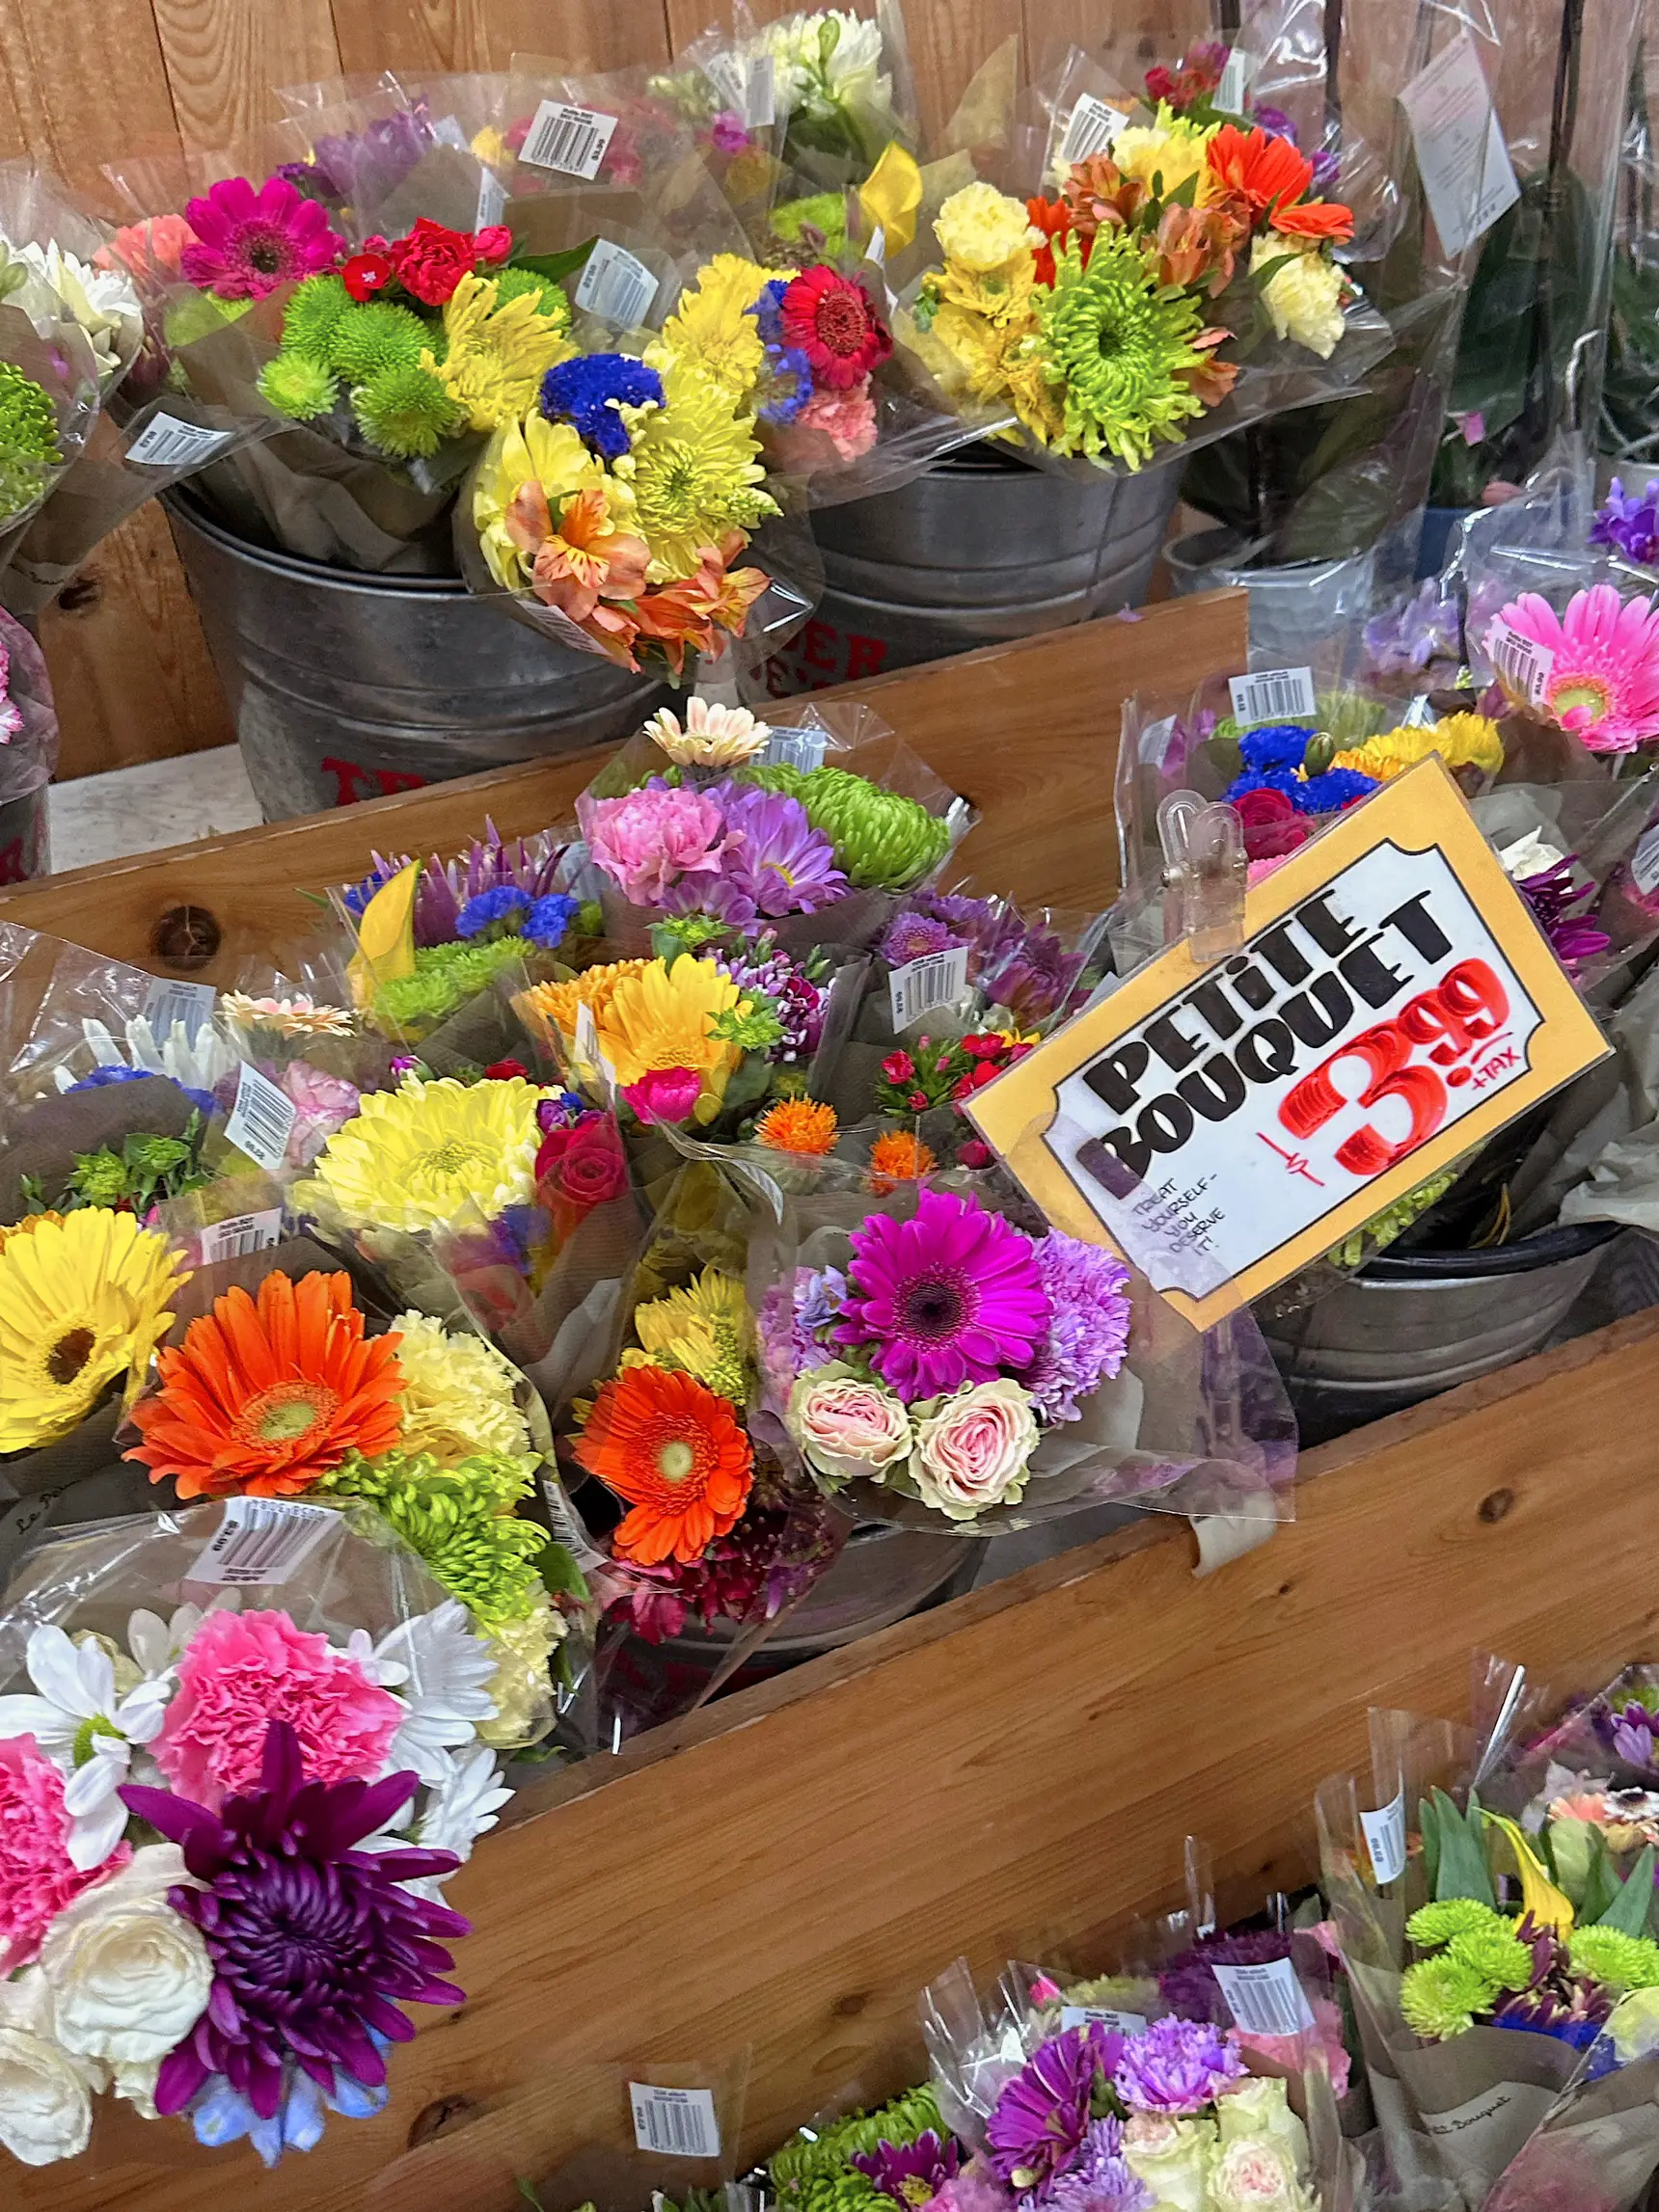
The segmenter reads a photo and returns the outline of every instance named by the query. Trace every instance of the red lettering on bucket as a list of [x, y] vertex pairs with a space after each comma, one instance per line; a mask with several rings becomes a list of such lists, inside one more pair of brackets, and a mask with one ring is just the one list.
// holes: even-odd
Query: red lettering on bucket
[[23, 839], [20, 835], [0, 848], [0, 883], [18, 883], [28, 880], [29, 873]]
[[367, 772], [359, 765], [329, 755], [319, 763], [321, 772], [336, 777], [337, 789], [333, 803], [339, 807], [354, 803], [367, 794], [370, 781]]
[[805, 624], [787, 656], [774, 656], [764, 664], [768, 696], [785, 697], [883, 672], [890, 646], [886, 639], [856, 634], [841, 634], [827, 622], [816, 619]]
[[397, 793], [425, 788], [428, 780], [412, 772], [376, 769], [374, 773], [382, 796], [392, 796]]

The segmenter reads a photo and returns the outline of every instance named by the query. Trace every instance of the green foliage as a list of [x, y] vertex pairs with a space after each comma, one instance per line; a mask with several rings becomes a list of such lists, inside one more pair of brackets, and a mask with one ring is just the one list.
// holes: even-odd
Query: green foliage
[[1653, 1902], [1656, 1853], [1652, 1845], [1644, 1848], [1629, 1875], [1606, 1908], [1594, 1916], [1594, 1926], [1617, 1931], [1630, 1938], [1643, 1936], [1646, 1929]]

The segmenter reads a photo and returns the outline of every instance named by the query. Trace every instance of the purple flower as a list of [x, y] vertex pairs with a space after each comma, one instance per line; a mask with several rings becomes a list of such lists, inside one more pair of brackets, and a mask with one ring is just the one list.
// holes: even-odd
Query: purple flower
[[1202, 1936], [1188, 1949], [1169, 1960], [1158, 1976], [1160, 1997], [1171, 2010], [1188, 2017], [1214, 2018], [1221, 2001], [1219, 1985], [1211, 1969], [1215, 1965], [1260, 1965], [1292, 1958], [1292, 1947], [1290, 1936], [1276, 1930], [1265, 1929]]
[[1064, 1007], [1084, 970], [1085, 955], [1067, 950], [1061, 938], [1052, 931], [1030, 929], [987, 958], [979, 982], [989, 1003], [1006, 1008], [1021, 1029], [1047, 1019]]
[[1611, 949], [1612, 937], [1586, 914], [1573, 910], [1600, 896], [1593, 881], [1581, 890], [1573, 883], [1573, 855], [1569, 854], [1550, 869], [1516, 880], [1516, 885], [1563, 967], [1572, 977], [1582, 965]]
[[375, 2036], [402, 2042], [415, 2034], [399, 2003], [456, 2004], [464, 1993], [437, 1976], [453, 1962], [437, 1939], [467, 1933], [468, 1922], [402, 1885], [454, 1871], [455, 1854], [414, 1848], [366, 1852], [353, 1848], [381, 1828], [413, 1796], [419, 1778], [405, 1770], [374, 1784], [306, 1782], [297, 1735], [286, 1722], [272, 1720], [266, 1734], [259, 1790], [228, 1797], [218, 1814], [164, 1790], [127, 1785], [120, 1794], [130, 1811], [182, 1848], [187, 1872], [204, 1887], [175, 1887], [168, 1902], [203, 1932], [215, 1972], [208, 2009], [190, 2035], [160, 2065], [154, 2099], [162, 2115], [179, 2112], [219, 2074], [264, 2120], [278, 2116], [290, 2062], [333, 2094], [345, 2079], [370, 2089], [385, 2083], [386, 2067]]
[[1616, 1706], [1608, 1716], [1612, 1723], [1611, 1740], [1614, 1750], [1626, 1764], [1645, 1771], [1654, 1765], [1655, 1739], [1659, 1736], [1659, 1714], [1633, 1698], [1621, 1706]]
[[932, 2212], [1014, 2212], [1015, 2199], [984, 2159], [976, 2156], [970, 2158], [955, 2176], [943, 2184], [933, 2201]]
[[1133, 1307], [1126, 1293], [1131, 1271], [1109, 1252], [1053, 1230], [1036, 1247], [1039, 1280], [1051, 1307], [1051, 1319], [1025, 1378], [1040, 1416], [1052, 1423], [1079, 1418], [1082, 1401], [1122, 1367]]
[[801, 802], [788, 795], [725, 784], [711, 793], [722, 806], [728, 833], [740, 841], [731, 854], [732, 879], [760, 914], [773, 917], [814, 912], [846, 895], [849, 887], [845, 875], [834, 866], [834, 844], [822, 832], [813, 827]]
[[930, 2129], [907, 2145], [881, 2141], [873, 2152], [853, 2154], [850, 2162], [881, 2193], [903, 2206], [928, 2205], [944, 2182], [957, 2175], [960, 2154], [956, 2142]]
[[1612, 480], [1608, 500], [1597, 512], [1589, 536], [1589, 544], [1619, 552], [1636, 564], [1648, 567], [1659, 566], [1659, 478], [1649, 482], [1640, 495], [1625, 495], [1619, 478]]
[[[246, 2138], [267, 2168], [275, 2167], [286, 2150], [311, 2151], [322, 2138], [327, 2111], [353, 2118], [377, 2117], [389, 2099], [389, 2085], [369, 2088], [337, 2070], [334, 2088], [326, 2090], [298, 2069], [288, 2072], [279, 2111], [268, 2118], [258, 2116], [248, 2098], [235, 2091], [224, 2077], [217, 2077], [193, 2102], [189, 2114], [198, 2143], [216, 2148]], [[383, 2058], [388, 2045], [386, 2037], [372, 2037]]]
[[1293, 147], [1295, 138], [1292, 122], [1287, 113], [1269, 104], [1255, 104], [1250, 119], [1254, 125], [1271, 136], [1288, 140]]
[[1156, 2201], [1151, 2190], [1132, 2171], [1123, 2153], [1123, 2124], [1113, 2116], [1093, 2122], [1088, 2129], [1074, 2164], [1051, 2181], [1040, 2200], [1053, 2212], [1147, 2212]]
[[1339, 181], [1341, 166], [1339, 156], [1332, 150], [1322, 148], [1314, 151], [1310, 157], [1311, 171], [1310, 189], [1317, 194], [1325, 194]]
[[881, 957], [893, 968], [947, 950], [964, 943], [943, 922], [933, 916], [907, 910], [896, 914], [884, 935], [878, 948]]
[[749, 135], [744, 121], [734, 111], [722, 110], [713, 116], [710, 126], [710, 140], [715, 150], [730, 155], [748, 150]]
[[775, 1063], [789, 1063], [813, 1057], [821, 1040], [829, 996], [791, 957], [778, 948], [770, 930], [732, 954], [721, 956], [717, 964], [746, 994], [762, 996], [770, 1003], [782, 1026], [783, 1034], [770, 1049], [767, 1057]]
[[813, 1332], [828, 1328], [837, 1317], [847, 1295], [846, 1278], [840, 1270], [829, 1266], [821, 1271], [797, 1273], [796, 1300], [801, 1325], [806, 1331]]
[[1170, 2016], [1153, 2023], [1143, 2034], [1128, 2040], [1114, 2074], [1114, 2086], [1121, 2100], [1132, 2110], [1177, 2118], [1193, 2116], [1212, 2102], [1219, 2091], [1247, 2072], [1241, 2057], [1211, 2023]]
[[1112, 2075], [1129, 2043], [1096, 2021], [1067, 2031], [1043, 2044], [1018, 2075], [1005, 2085], [987, 2124], [988, 2154], [998, 2175], [1019, 2191], [1041, 2191], [1051, 2178], [1068, 2168], [1089, 2133], [1096, 2077]]
[[1436, 659], [1455, 661], [1461, 657], [1461, 643], [1456, 607], [1443, 600], [1438, 578], [1429, 578], [1413, 596], [1390, 611], [1366, 622], [1363, 646], [1371, 669], [1377, 674], [1409, 675], [1421, 671]]
[[977, 898], [963, 893], [939, 894], [912, 891], [907, 898], [907, 911], [934, 918], [946, 926], [956, 942], [965, 942], [982, 956], [988, 955], [1005, 940], [1009, 928], [1009, 910], [997, 900]]

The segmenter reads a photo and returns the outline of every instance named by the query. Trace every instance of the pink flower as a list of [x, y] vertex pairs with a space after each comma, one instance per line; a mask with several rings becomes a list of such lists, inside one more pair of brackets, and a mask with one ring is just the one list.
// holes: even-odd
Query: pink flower
[[285, 177], [272, 176], [257, 191], [248, 178], [234, 177], [214, 184], [205, 196], [190, 201], [185, 212], [198, 241], [182, 248], [180, 273], [192, 285], [226, 299], [262, 299], [284, 283], [333, 268], [346, 249], [346, 241], [329, 227], [327, 213], [319, 202], [305, 198]]
[[308, 1780], [332, 1783], [376, 1776], [400, 1721], [401, 1707], [389, 1693], [370, 1682], [357, 1661], [331, 1648], [325, 1635], [304, 1632], [283, 1612], [209, 1613], [191, 1640], [178, 1666], [178, 1687], [151, 1751], [176, 1793], [215, 1810], [225, 1795], [256, 1787], [258, 1779], [269, 1720], [287, 1721], [299, 1738]]
[[[798, 431], [815, 430], [830, 437], [842, 460], [857, 459], [876, 443], [877, 427], [875, 409], [867, 379], [858, 388], [844, 391], [830, 390], [817, 392], [800, 413], [791, 428]], [[785, 447], [791, 443], [787, 436], [779, 442]]]
[[1256, 2035], [1235, 2030], [1232, 2038], [1241, 2050], [1269, 2062], [1275, 2070], [1282, 2069], [1287, 2078], [1301, 2073], [1312, 2064], [1316, 2052], [1322, 2052], [1328, 2067], [1333, 2093], [1339, 2098], [1346, 2094], [1350, 2063], [1345, 2042], [1342, 2008], [1328, 1998], [1312, 1998], [1315, 2027], [1301, 2034], [1288, 2037]]
[[361, 1093], [355, 1086], [300, 1061], [291, 1064], [282, 1077], [281, 1087], [299, 1111], [286, 1147], [289, 1166], [309, 1168], [337, 1131], [357, 1113]]
[[789, 1432], [810, 1465], [830, 1481], [837, 1483], [861, 1477], [880, 1478], [883, 1470], [909, 1457], [914, 1440], [911, 1420], [903, 1402], [880, 1383], [861, 1378], [837, 1362], [800, 1376], [793, 1387], [787, 1416]]
[[197, 243], [195, 232], [181, 215], [170, 214], [155, 217], [117, 229], [108, 243], [93, 256], [94, 266], [111, 270], [123, 265], [137, 277], [178, 277], [184, 249]]
[[719, 876], [723, 855], [738, 841], [727, 836], [723, 815], [717, 802], [689, 790], [647, 786], [619, 797], [592, 801], [580, 810], [592, 857], [619, 885], [628, 901], [636, 904], [656, 904], [683, 875]]
[[1028, 1393], [1013, 1379], [1001, 1378], [965, 1389], [943, 1400], [938, 1412], [919, 1423], [910, 1470], [922, 1500], [953, 1521], [967, 1521], [1001, 1502], [1017, 1503], [1026, 1486], [1028, 1462], [1040, 1437]]
[[64, 1801], [64, 1779], [57, 1767], [41, 1753], [32, 1734], [0, 1740], [0, 1980], [35, 1959], [53, 1918], [84, 1891], [115, 1874], [131, 1859], [131, 1848], [123, 1842], [96, 1868], [83, 1873], [72, 1865], [67, 1848], [71, 1821]]
[[715, 150], [729, 155], [747, 151], [749, 146], [749, 134], [742, 120], [732, 111], [721, 110], [713, 117], [710, 128], [711, 143]]
[[641, 1122], [680, 1123], [690, 1117], [701, 1093], [701, 1077], [695, 1069], [650, 1070], [638, 1081], [623, 1088], [622, 1094]]
[[1528, 593], [1507, 606], [1486, 634], [1486, 647], [1511, 704], [1524, 707], [1535, 703], [1499, 662], [1492, 647], [1506, 630], [1534, 646], [1542, 691], [1534, 708], [1597, 752], [1625, 753], [1659, 734], [1659, 606], [1643, 596], [1624, 604], [1613, 584], [1598, 584], [1574, 595], [1561, 618], [1541, 596]]

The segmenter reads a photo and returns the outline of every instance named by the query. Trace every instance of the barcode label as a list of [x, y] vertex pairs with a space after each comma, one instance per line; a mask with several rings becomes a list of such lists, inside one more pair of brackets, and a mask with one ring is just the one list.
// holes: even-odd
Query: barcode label
[[475, 229], [482, 229], [498, 226], [505, 209], [506, 198], [504, 187], [492, 172], [485, 168], [480, 176], [476, 213]]
[[224, 1133], [229, 1143], [269, 1173], [283, 1163], [297, 1116], [297, 1106], [275, 1085], [246, 1062], [240, 1068], [235, 1103]]
[[889, 977], [891, 1016], [894, 1032], [903, 1032], [938, 1008], [954, 1005], [966, 991], [968, 952], [965, 945], [920, 957], [892, 971]]
[[200, 1234], [201, 1264], [205, 1265], [228, 1258], [245, 1256], [275, 1246], [282, 1238], [282, 1214], [280, 1208], [272, 1208], [229, 1219], [206, 1226]]
[[1080, 163], [1103, 148], [1109, 148], [1129, 119], [1125, 113], [1095, 95], [1084, 94], [1078, 97], [1067, 124], [1058, 158], [1062, 164]]
[[1259, 1965], [1214, 1966], [1212, 1970], [1237, 2027], [1245, 2034], [1291, 2037], [1303, 2032], [1316, 2024], [1291, 1959], [1285, 1959]]
[[1404, 1870], [1407, 1862], [1404, 1784], [1389, 1805], [1374, 1812], [1361, 1812], [1360, 1819], [1376, 1883], [1383, 1885], [1396, 1879]]
[[623, 330], [643, 320], [654, 300], [659, 283], [654, 272], [630, 253], [610, 239], [598, 239], [585, 265], [574, 294], [576, 306]]
[[1494, 618], [1485, 639], [1487, 653], [1504, 685], [1534, 708], [1542, 705], [1556, 657], [1553, 649], [1519, 634], [1501, 615]]
[[775, 69], [771, 55], [746, 57], [726, 51], [711, 58], [703, 67], [729, 112], [735, 113], [748, 129], [768, 127], [774, 122], [775, 114]]
[[1317, 713], [1312, 669], [1304, 666], [1253, 673], [1229, 680], [1235, 720], [1242, 727], [1283, 720], [1306, 720]]
[[550, 1481], [544, 1484], [544, 1494], [556, 1537], [574, 1556], [578, 1565], [585, 1573], [609, 1564], [605, 1554], [596, 1548], [559, 1484]]
[[210, 429], [180, 420], [166, 414], [157, 414], [127, 448], [125, 458], [129, 463], [157, 468], [178, 468], [199, 465], [232, 442], [236, 432]]
[[823, 765], [829, 742], [828, 733], [821, 728], [773, 730], [763, 756], [766, 765], [784, 765], [808, 772]]
[[1645, 896], [1650, 894], [1659, 882], [1659, 822], [1645, 830], [1632, 854], [1630, 864], [1631, 874], [1639, 891]]
[[637, 2145], [640, 2150], [682, 2157], [718, 2158], [721, 2145], [713, 2093], [706, 2089], [679, 2090], [629, 2083]]
[[330, 1509], [265, 1497], [240, 1497], [227, 1500], [219, 1528], [203, 1550], [189, 1580], [233, 1586], [276, 1586], [289, 1580], [337, 1517]]
[[157, 1045], [165, 1044], [174, 1029], [183, 1028], [188, 1042], [193, 1045], [204, 1023], [212, 1017], [217, 996], [215, 986], [157, 978], [147, 992], [144, 1013]]
[[1063, 2031], [1098, 2023], [1127, 2037], [1145, 2034], [1148, 2024], [1145, 2016], [1135, 2012], [1107, 2008], [1067, 2006], [1062, 2009], [1061, 2021]]
[[541, 102], [519, 157], [523, 162], [592, 181], [597, 175], [618, 120], [615, 116], [550, 100]]
[[432, 126], [432, 136], [435, 142], [464, 152], [470, 151], [469, 142], [458, 118], [452, 114], [443, 118]]
[[1244, 96], [1250, 67], [1249, 57], [1243, 48], [1235, 46], [1229, 50], [1213, 103], [1222, 113], [1242, 116], [1244, 110]]

